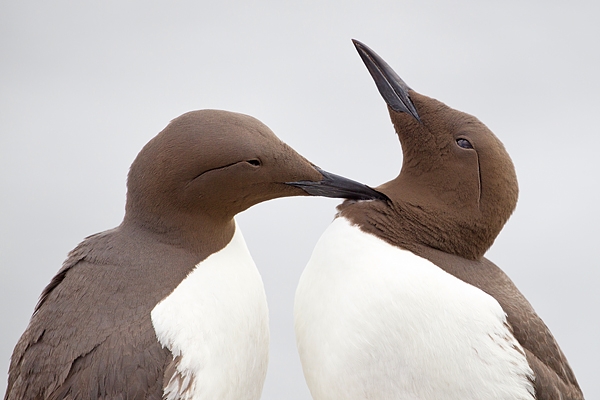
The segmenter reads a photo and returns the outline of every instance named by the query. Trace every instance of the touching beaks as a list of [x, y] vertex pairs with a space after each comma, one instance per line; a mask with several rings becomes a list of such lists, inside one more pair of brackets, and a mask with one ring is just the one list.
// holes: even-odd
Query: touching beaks
[[322, 174], [323, 179], [319, 181], [308, 181], [286, 182], [287, 185], [297, 187], [303, 190], [307, 193], [314, 196], [319, 196], [335, 198], [342, 198], [354, 200], [378, 200], [387, 201], [389, 200], [387, 196], [363, 184], [341, 176], [330, 173], [319, 168], [316, 168], [318, 172]]
[[356, 40], [352, 40], [360, 56], [374, 80], [379, 91], [382, 96], [391, 109], [397, 112], [403, 112], [412, 115], [417, 121], [421, 122], [418, 113], [409, 96], [408, 91], [411, 90], [408, 86], [384, 60], [376, 53], [366, 45]]

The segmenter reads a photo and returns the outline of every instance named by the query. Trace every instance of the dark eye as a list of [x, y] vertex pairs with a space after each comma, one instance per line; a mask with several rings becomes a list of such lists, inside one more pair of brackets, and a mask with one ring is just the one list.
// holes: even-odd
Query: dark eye
[[471, 143], [466, 139], [462, 138], [460, 138], [456, 140], [456, 144], [457, 143], [459, 147], [466, 149], [472, 149], [473, 147]]
[[247, 160], [246, 162], [251, 165], [256, 167], [261, 166], [261, 164], [260, 160], [256, 159], [250, 159], [252, 160]]

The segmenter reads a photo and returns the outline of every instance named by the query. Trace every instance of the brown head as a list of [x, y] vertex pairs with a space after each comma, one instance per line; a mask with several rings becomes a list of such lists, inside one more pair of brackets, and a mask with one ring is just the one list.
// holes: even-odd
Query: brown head
[[[260, 202], [280, 197], [314, 194], [324, 196], [363, 199], [382, 197], [379, 193], [359, 183], [322, 171], [276, 137], [271, 130], [255, 118], [241, 114], [216, 110], [202, 110], [187, 113], [175, 119], [143, 148], [133, 163], [129, 172], [125, 222], [168, 237], [172, 236], [173, 241], [196, 241], [194, 232], [206, 231], [219, 226], [232, 226], [234, 215]], [[192, 235], [185, 240], [179, 237], [188, 232]]]
[[411, 90], [377, 54], [359, 41], [353, 42], [375, 81], [380, 92], [388, 106], [392, 122], [400, 140], [403, 153], [403, 162], [399, 177], [376, 188], [391, 199], [391, 205], [410, 226], [416, 238], [422, 244], [471, 259], [479, 259], [491, 245], [516, 206], [518, 191], [517, 180], [513, 164], [503, 145], [493, 133], [475, 117], [453, 109], [438, 101]]

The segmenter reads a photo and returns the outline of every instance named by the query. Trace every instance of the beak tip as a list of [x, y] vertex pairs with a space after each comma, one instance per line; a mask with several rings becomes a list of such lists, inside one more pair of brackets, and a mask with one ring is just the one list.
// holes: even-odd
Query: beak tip
[[352, 39], [357, 51], [375, 82], [380, 93], [391, 109], [397, 112], [407, 113], [414, 117], [417, 121], [421, 122], [419, 115], [408, 93], [411, 89], [379, 55], [367, 46], [355, 39]]
[[330, 173], [319, 168], [315, 168], [322, 174], [323, 179], [319, 181], [308, 181], [286, 182], [287, 185], [298, 187], [310, 195], [315, 196], [320, 196], [334, 198], [342, 198], [352, 200], [377, 200], [388, 201], [388, 197], [364, 184], [351, 180], [347, 178]]

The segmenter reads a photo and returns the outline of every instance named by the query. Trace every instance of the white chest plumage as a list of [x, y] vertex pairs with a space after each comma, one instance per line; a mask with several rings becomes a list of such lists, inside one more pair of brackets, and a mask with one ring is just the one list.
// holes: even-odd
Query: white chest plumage
[[337, 218], [321, 237], [301, 278], [295, 300], [295, 325], [298, 348], [306, 380], [315, 400], [402, 399], [512, 399], [532, 400], [534, 390], [530, 380], [534, 375], [525, 358], [523, 350], [508, 328], [505, 314], [497, 301], [482, 291], [448, 274], [432, 263], [408, 251], [397, 248], [370, 234], [365, 233], [342, 218]]
[[178, 379], [173, 379], [164, 389], [165, 399], [215, 400], [256, 400], [260, 398], [267, 369], [269, 338], [267, 303], [262, 280], [249, 253], [238, 226], [230, 243], [220, 251], [211, 255], [196, 266], [171, 294], [156, 305], [151, 314], [152, 322], [159, 342], [171, 351], [174, 357], [180, 357], [177, 367]]

